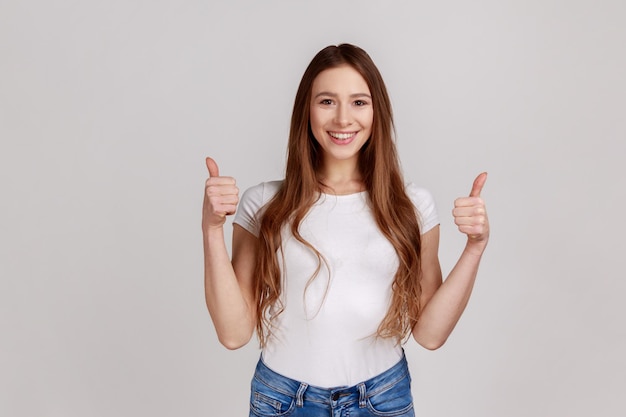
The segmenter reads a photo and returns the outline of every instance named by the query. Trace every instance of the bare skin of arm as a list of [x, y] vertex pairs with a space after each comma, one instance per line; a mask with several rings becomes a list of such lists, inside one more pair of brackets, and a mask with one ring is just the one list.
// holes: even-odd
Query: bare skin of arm
[[455, 201], [454, 218], [460, 232], [466, 234], [468, 238], [466, 246], [455, 266], [451, 271], [445, 281], [441, 282], [441, 270], [438, 259], [439, 227], [432, 229], [422, 237], [422, 296], [421, 301], [423, 308], [419, 319], [413, 329], [412, 334], [415, 340], [425, 348], [433, 350], [442, 346], [446, 341], [456, 325], [466, 307], [472, 292], [481, 258], [487, 244], [489, 236], [489, 226], [484, 203], [480, 197], [480, 193], [486, 180], [486, 173], [477, 176], [469, 197], [460, 198]]
[[232, 262], [226, 248], [223, 226], [227, 215], [234, 214], [238, 199], [238, 191], [234, 179], [229, 177], [220, 177], [217, 165], [211, 158], [206, 158], [210, 176], [206, 183], [203, 210], [202, 228], [203, 232], [205, 275], [205, 300], [220, 342], [228, 349], [236, 349], [248, 343], [254, 331], [256, 320], [256, 310], [254, 306], [253, 276], [258, 242], [256, 237], [238, 225], [234, 226], [233, 235]]
[[[210, 177], [206, 182], [203, 209], [202, 228], [203, 232], [205, 269], [205, 293], [206, 303], [220, 341], [227, 349], [236, 349], [248, 343], [254, 333], [256, 318], [253, 283], [255, 262], [258, 246], [258, 239], [240, 226], [234, 225], [233, 238], [232, 262], [225, 246], [223, 226], [227, 215], [234, 214], [238, 200], [238, 190], [234, 179], [230, 177], [220, 177], [217, 165], [211, 158], [206, 158]], [[438, 257], [439, 235], [439, 225], [422, 236], [422, 294], [421, 299], [422, 311], [419, 320], [411, 332], [418, 343], [428, 349], [436, 349], [444, 344], [464, 311], [472, 291], [480, 260], [487, 243], [489, 234], [489, 225], [480, 192], [486, 179], [486, 174], [481, 174], [475, 181], [470, 197], [457, 199], [453, 213], [460, 231], [468, 235], [467, 245], [456, 265], [443, 283]]]

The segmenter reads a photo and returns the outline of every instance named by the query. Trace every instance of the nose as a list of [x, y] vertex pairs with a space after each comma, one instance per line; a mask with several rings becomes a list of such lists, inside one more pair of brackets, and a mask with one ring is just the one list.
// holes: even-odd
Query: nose
[[352, 122], [351, 117], [349, 106], [344, 104], [342, 104], [337, 106], [335, 114], [335, 119], [334, 121], [338, 126], [343, 127], [349, 126]]

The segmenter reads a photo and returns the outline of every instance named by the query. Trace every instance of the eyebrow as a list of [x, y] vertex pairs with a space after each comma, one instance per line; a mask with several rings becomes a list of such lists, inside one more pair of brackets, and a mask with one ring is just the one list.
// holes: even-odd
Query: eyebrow
[[[315, 95], [314, 98], [317, 98], [321, 96], [326, 96], [335, 97], [339, 96], [336, 93], [328, 92], [323, 91]], [[364, 93], [354, 93], [356, 94], [352, 94], [348, 97], [353, 98], [362, 97], [366, 97], [371, 99], [371, 95]]]

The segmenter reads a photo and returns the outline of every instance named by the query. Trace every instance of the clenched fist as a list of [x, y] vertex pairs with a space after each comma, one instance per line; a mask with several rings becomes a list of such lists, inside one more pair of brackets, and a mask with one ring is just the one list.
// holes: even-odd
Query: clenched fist
[[234, 178], [221, 176], [219, 174], [219, 169], [215, 161], [211, 157], [206, 157], [206, 164], [210, 177], [206, 180], [203, 206], [202, 221], [202, 226], [205, 231], [211, 228], [220, 227], [225, 223], [226, 216], [234, 214], [239, 200], [239, 191]]
[[463, 197], [455, 200], [455, 205], [453, 212], [455, 223], [458, 227], [459, 231], [467, 235], [469, 244], [481, 244], [484, 248], [489, 237], [489, 223], [484, 202], [480, 196], [483, 187], [487, 178], [487, 173], [483, 172], [474, 181], [469, 197]]

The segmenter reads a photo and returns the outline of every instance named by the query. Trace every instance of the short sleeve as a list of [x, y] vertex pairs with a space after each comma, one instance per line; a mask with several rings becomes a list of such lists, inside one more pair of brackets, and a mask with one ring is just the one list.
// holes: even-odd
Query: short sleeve
[[249, 188], [244, 192], [240, 200], [235, 217], [233, 222], [239, 225], [254, 235], [258, 237], [260, 228], [260, 217], [263, 208], [271, 199], [276, 193], [280, 187], [282, 181], [273, 181], [271, 182], [264, 182]]
[[438, 215], [434, 199], [431, 193], [427, 190], [410, 183], [404, 188], [417, 210], [418, 214], [418, 218], [420, 225], [420, 230], [421, 234], [424, 234], [439, 224]]

